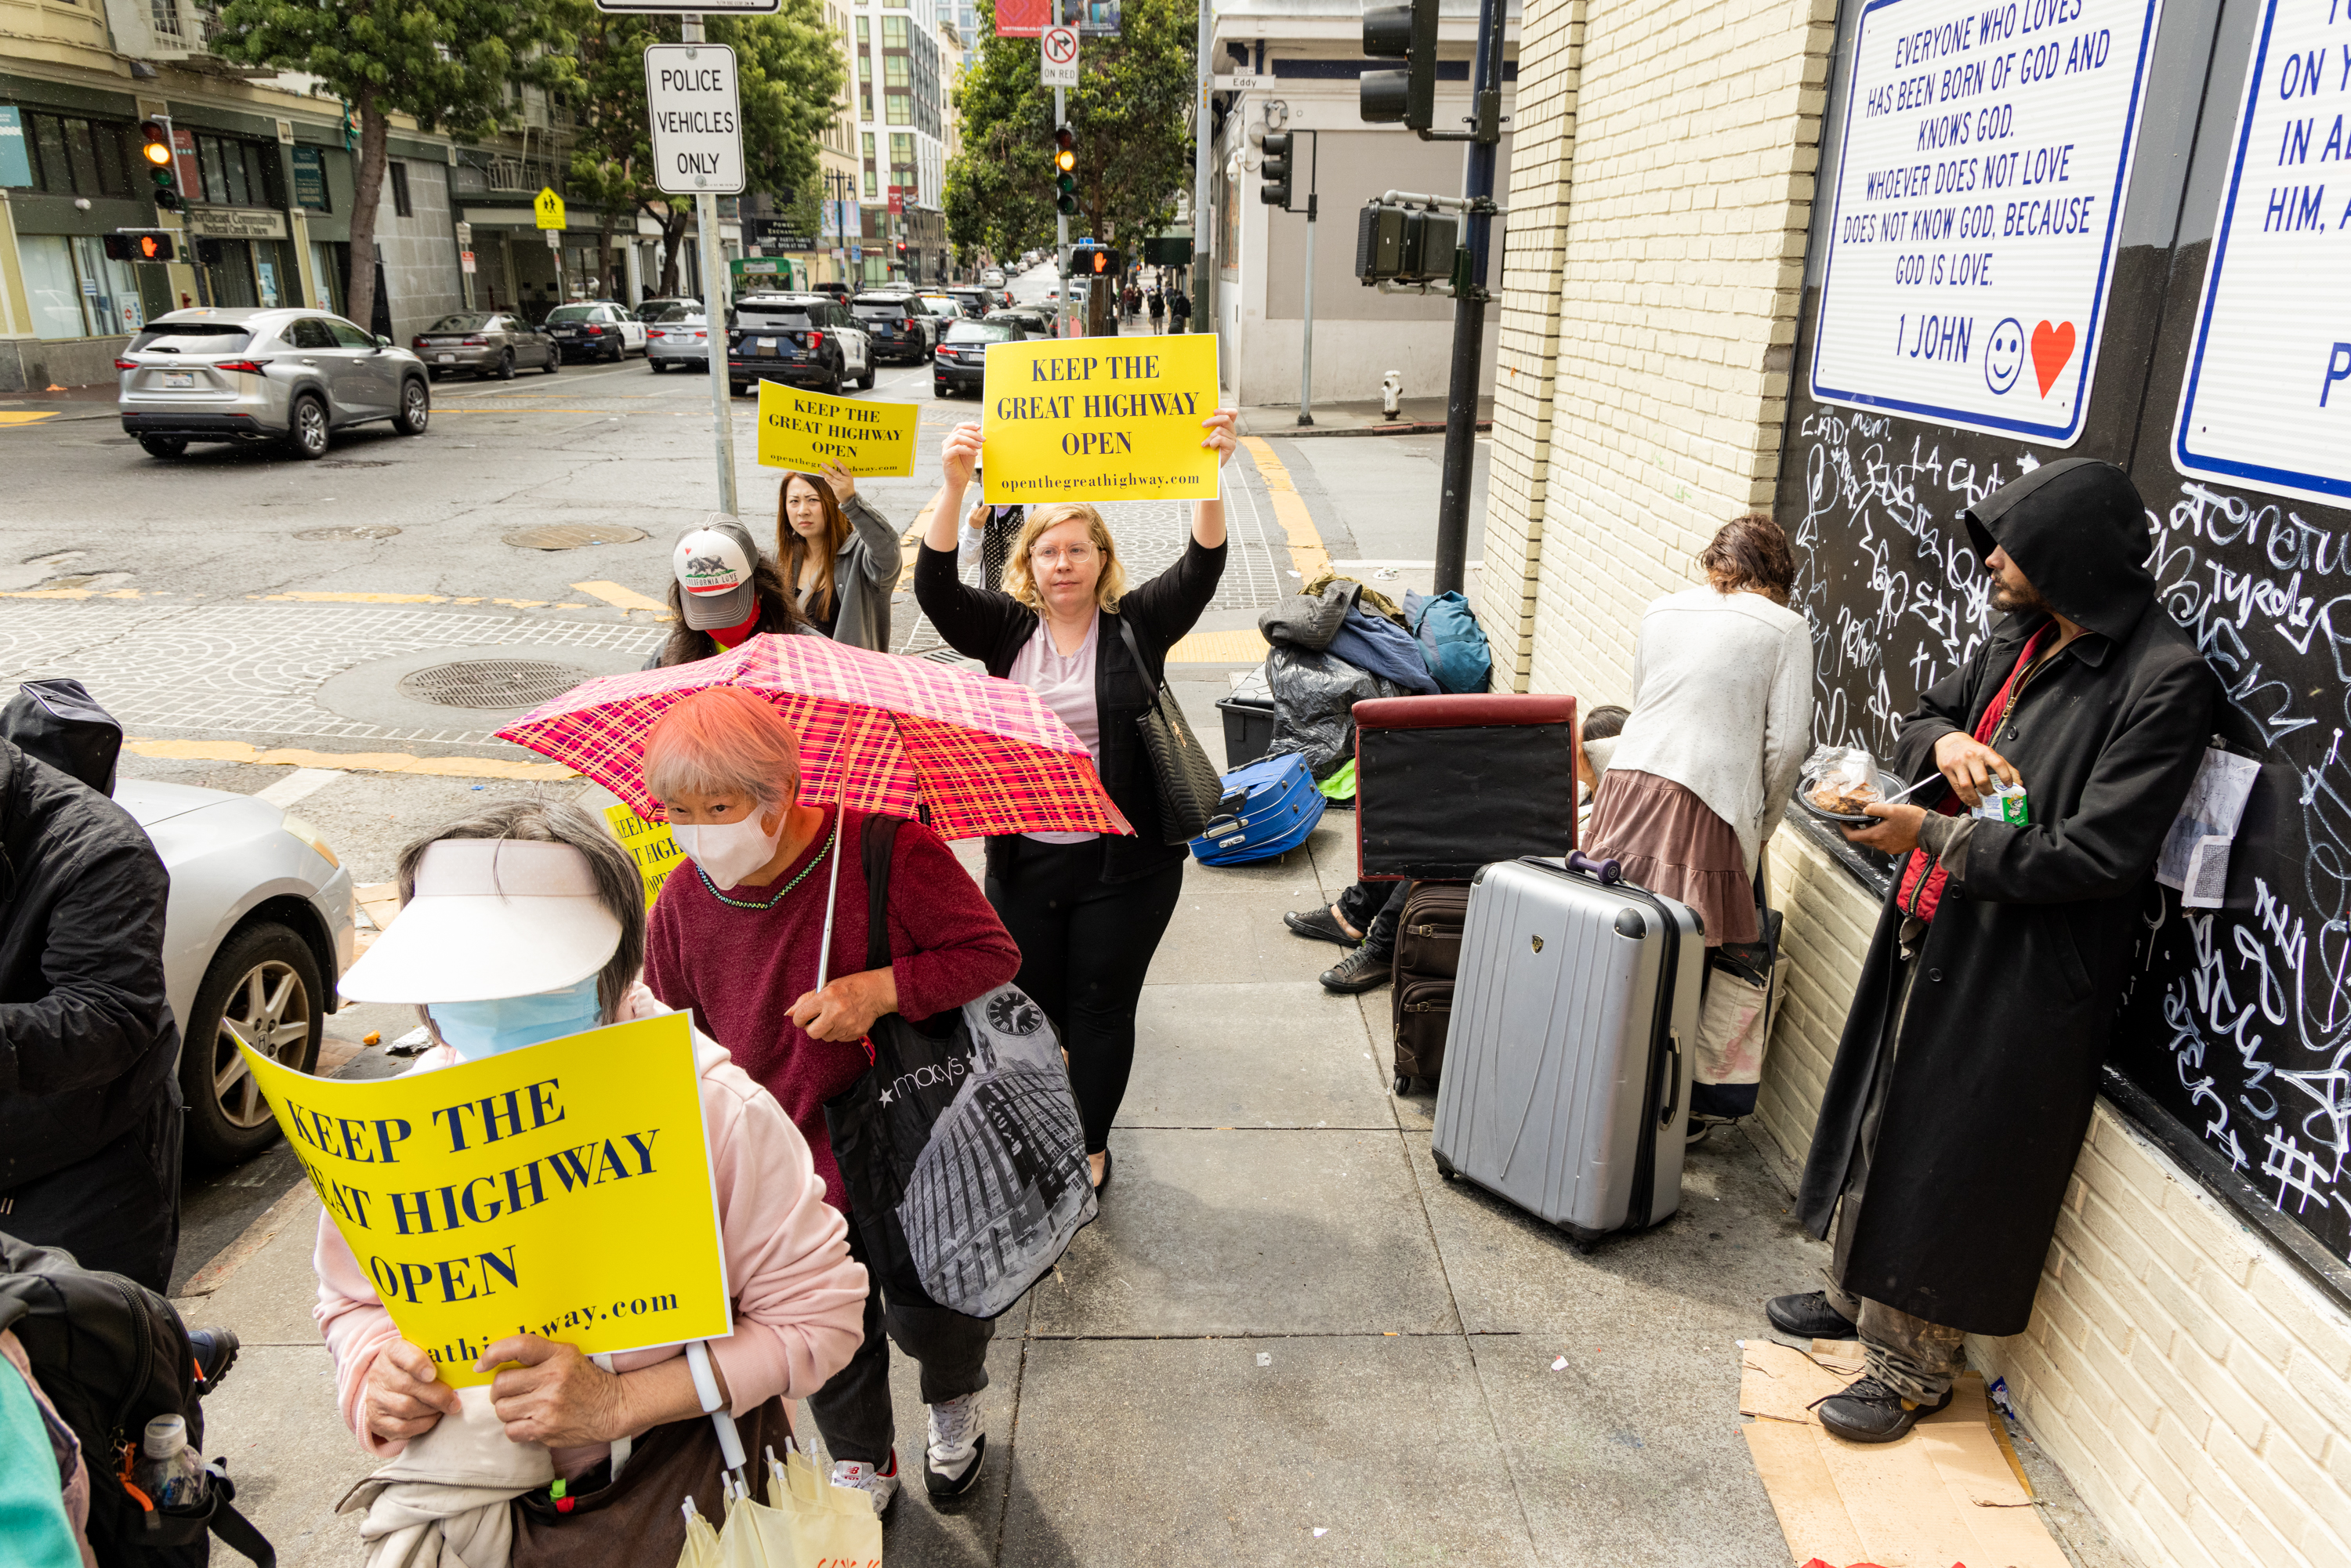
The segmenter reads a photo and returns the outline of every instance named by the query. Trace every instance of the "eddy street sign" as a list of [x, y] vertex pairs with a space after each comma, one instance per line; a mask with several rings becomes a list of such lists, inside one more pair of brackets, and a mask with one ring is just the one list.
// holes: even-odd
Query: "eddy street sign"
[[1050, 26], [1040, 33], [1040, 84], [1049, 87], [1074, 87], [1078, 85], [1079, 33], [1074, 26]]
[[738, 193], [745, 188], [746, 175], [741, 137], [736, 56], [730, 46], [704, 43], [650, 45], [644, 54], [651, 138], [658, 187], [668, 194]]

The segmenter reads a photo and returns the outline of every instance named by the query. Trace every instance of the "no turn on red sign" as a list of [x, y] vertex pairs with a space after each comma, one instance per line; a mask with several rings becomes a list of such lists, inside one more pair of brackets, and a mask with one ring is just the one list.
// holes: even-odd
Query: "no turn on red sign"
[[1040, 84], [1049, 87], [1075, 87], [1078, 83], [1079, 33], [1074, 26], [1050, 26], [1040, 33]]
[[650, 45], [644, 54], [650, 129], [658, 187], [667, 194], [740, 193], [747, 183], [741, 141], [737, 63], [732, 47], [704, 43]]

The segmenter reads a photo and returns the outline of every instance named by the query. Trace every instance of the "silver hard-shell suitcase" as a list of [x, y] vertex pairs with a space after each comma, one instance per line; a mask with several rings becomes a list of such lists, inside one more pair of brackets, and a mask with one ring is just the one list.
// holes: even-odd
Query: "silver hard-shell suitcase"
[[1564, 861], [1530, 857], [1484, 866], [1471, 883], [1431, 1147], [1439, 1173], [1468, 1178], [1588, 1243], [1605, 1233], [1656, 1224], [1677, 1208], [1705, 953], [1699, 918], [1687, 905], [1620, 881], [1615, 864], [1574, 853]]

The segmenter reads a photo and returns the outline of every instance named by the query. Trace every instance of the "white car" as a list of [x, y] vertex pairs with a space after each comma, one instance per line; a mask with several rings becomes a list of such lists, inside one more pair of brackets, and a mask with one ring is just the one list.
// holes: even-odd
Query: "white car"
[[315, 1071], [327, 1017], [337, 1008], [336, 985], [355, 954], [352, 879], [316, 829], [257, 797], [159, 781], [119, 779], [113, 796], [149, 835], [170, 875], [163, 951], [168, 996], [183, 1037], [178, 1074], [186, 1105], [186, 1150], [199, 1163], [223, 1166], [247, 1159], [278, 1135], [271, 1110], [223, 1025], [233, 1024], [256, 1048], [298, 1071]]
[[985, 269], [980, 275], [979, 281], [984, 287], [1001, 288], [1007, 281], [1005, 271], [994, 268]]

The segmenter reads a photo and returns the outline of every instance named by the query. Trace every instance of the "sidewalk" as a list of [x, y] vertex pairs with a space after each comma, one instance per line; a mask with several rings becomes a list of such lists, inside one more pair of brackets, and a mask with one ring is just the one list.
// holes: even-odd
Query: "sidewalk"
[[[1118, 1167], [1102, 1213], [1051, 1274], [999, 1322], [987, 1402], [989, 1448], [983, 1484], [946, 1511], [913, 1490], [896, 1503], [885, 1542], [893, 1568], [1208, 1563], [1695, 1564], [1781, 1568], [1787, 1550], [1740, 1434], [1739, 1340], [1766, 1334], [1761, 1300], [1811, 1282], [1827, 1254], [1788, 1218], [1788, 1175], [1738, 1131], [1692, 1148], [1680, 1213], [1661, 1228], [1579, 1252], [1563, 1236], [1465, 1184], [1442, 1181], [1429, 1162], [1430, 1095], [1390, 1096], [1385, 989], [1358, 999], [1327, 996], [1312, 979], [1340, 951], [1289, 936], [1279, 915], [1332, 897], [1353, 876], [1353, 816], [1333, 810], [1303, 850], [1260, 868], [1188, 869], [1184, 898], [1145, 989], [1136, 1071], [1112, 1144]], [[246, 1343], [236, 1372], [207, 1406], [209, 1437], [287, 1568], [359, 1563], [355, 1520], [333, 1517], [334, 1501], [371, 1468], [334, 1414], [330, 1365], [308, 1315], [316, 1202], [299, 1187], [256, 1224], [190, 1321], [234, 1326]], [[2053, 1529], [2086, 1534], [2062, 1479], [2018, 1440]], [[902, 1460], [918, 1452], [923, 1417], [910, 1365], [895, 1357]]]
[[[1443, 433], [1447, 423], [1447, 397], [1440, 395], [1401, 398], [1397, 419], [1388, 419], [1379, 400], [1316, 402], [1311, 411], [1313, 424], [1302, 427], [1297, 423], [1297, 403], [1251, 405], [1241, 410], [1241, 434], [1272, 437], [1352, 436]], [[1477, 399], [1476, 429], [1490, 429], [1494, 399], [1487, 394]]]

